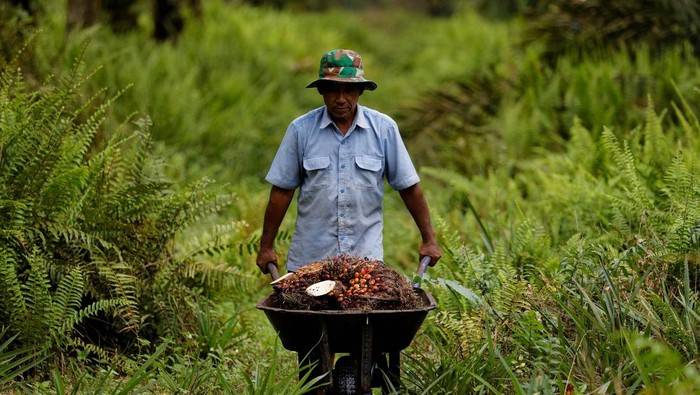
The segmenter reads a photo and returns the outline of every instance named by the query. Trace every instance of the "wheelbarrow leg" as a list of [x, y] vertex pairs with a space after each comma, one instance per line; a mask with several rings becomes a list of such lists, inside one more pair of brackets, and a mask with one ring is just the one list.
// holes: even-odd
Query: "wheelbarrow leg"
[[373, 355], [372, 344], [373, 338], [372, 325], [368, 317], [362, 329], [362, 334], [360, 358], [358, 363], [359, 367], [360, 388], [362, 394], [371, 394], [372, 378], [372, 371]]
[[373, 372], [373, 387], [381, 387], [381, 393], [385, 395], [393, 393], [399, 389], [400, 383], [400, 365], [399, 361], [400, 353], [399, 351], [390, 351], [386, 353], [381, 353], [375, 356], [375, 368], [377, 371]]
[[400, 351], [392, 351], [388, 353], [389, 355], [389, 375], [390, 381], [393, 387], [398, 390], [400, 385]]
[[[329, 344], [326, 326], [325, 322], [321, 322], [321, 334], [320, 341], [305, 355], [301, 352], [298, 353], [298, 361], [300, 369], [299, 374], [299, 379], [302, 380], [308, 371], [308, 366], [315, 364], [312, 368], [311, 372], [308, 378], [310, 379], [327, 374], [322, 382], [326, 384], [322, 388], [330, 390], [332, 382], [333, 355], [331, 354]], [[304, 395], [309, 395], [318, 394], [319, 392], [324, 393], [324, 391], [320, 389], [308, 392]]]

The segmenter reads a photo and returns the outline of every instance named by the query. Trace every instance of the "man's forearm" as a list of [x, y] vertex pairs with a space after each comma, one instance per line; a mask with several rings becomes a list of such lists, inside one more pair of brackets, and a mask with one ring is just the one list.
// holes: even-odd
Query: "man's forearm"
[[261, 248], [272, 248], [274, 244], [274, 241], [284, 217], [290, 204], [294, 194], [294, 190], [288, 190], [273, 186], [271, 190], [268, 204], [264, 216], [263, 227], [260, 244]]
[[429, 255], [430, 259], [430, 266], [434, 266], [440, 259], [442, 254], [432, 227], [428, 206], [421, 189], [419, 185], [416, 184], [399, 192], [406, 206], [420, 231], [422, 239], [422, 244], [419, 249], [419, 259]]
[[424, 243], [435, 239], [435, 235], [433, 231], [430, 216], [429, 209], [419, 184], [416, 184], [398, 192], [399, 193], [421, 234]]

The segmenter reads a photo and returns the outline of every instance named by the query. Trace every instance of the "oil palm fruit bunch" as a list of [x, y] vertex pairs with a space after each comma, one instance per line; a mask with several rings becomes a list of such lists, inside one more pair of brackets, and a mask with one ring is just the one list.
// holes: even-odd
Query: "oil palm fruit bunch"
[[351, 256], [343, 255], [331, 259], [327, 264], [328, 268], [336, 276], [335, 280], [338, 286], [328, 293], [328, 296], [335, 299], [340, 308], [345, 309], [368, 307], [366, 302], [375, 297], [380, 297], [388, 288], [383, 281], [387, 268], [381, 261], [361, 259]]
[[307, 265], [274, 283], [273, 302], [282, 308], [319, 310], [326, 309], [356, 310], [391, 309], [404, 309], [417, 307], [419, 300], [409, 283], [403, 276], [380, 261], [346, 255], [339, 255]]
[[304, 288], [308, 287], [310, 285], [318, 282], [322, 280], [323, 262], [314, 262], [301, 268], [293, 273], [289, 273], [277, 280], [272, 282], [273, 288], [282, 292]]

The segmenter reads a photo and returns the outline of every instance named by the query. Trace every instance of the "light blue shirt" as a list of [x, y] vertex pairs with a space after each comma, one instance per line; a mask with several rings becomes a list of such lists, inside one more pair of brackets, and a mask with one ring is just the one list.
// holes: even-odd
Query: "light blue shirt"
[[343, 136], [328, 115], [325, 106], [315, 109], [291, 122], [266, 177], [267, 182], [284, 189], [298, 189], [298, 213], [293, 236], [287, 259], [287, 271], [294, 271], [307, 264], [340, 254], [346, 254], [379, 260], [383, 260], [383, 205], [384, 177], [393, 189], [402, 190], [419, 182], [419, 178], [401, 137], [396, 122], [386, 115], [358, 104], [355, 119], [347, 133]]

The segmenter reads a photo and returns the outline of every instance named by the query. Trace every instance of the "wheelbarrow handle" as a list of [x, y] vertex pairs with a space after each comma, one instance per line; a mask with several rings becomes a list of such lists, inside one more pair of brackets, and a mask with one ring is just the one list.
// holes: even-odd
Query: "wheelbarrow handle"
[[413, 288], [420, 288], [421, 282], [422, 279], [425, 272], [431, 261], [431, 257], [429, 256], [424, 256], [421, 260], [418, 269], [414, 278], [414, 283], [412, 284]]
[[270, 262], [267, 263], [267, 268], [272, 280], [272, 281], [277, 280], [280, 276], [277, 267], [274, 263]]

